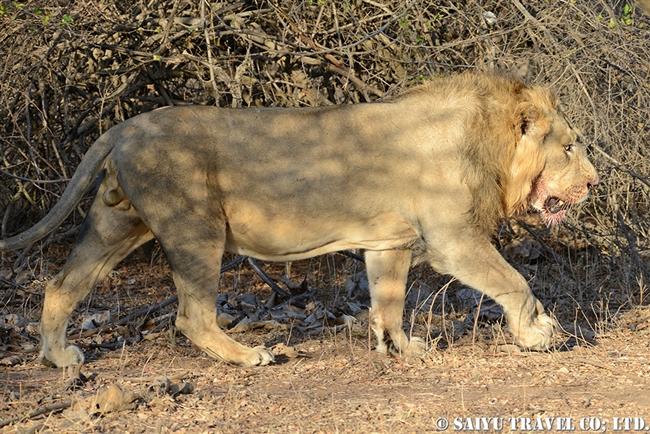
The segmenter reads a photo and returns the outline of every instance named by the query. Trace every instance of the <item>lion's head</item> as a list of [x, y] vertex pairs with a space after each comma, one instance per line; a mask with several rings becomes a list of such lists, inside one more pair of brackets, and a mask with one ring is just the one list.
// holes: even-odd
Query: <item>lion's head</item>
[[557, 100], [552, 92], [540, 86], [529, 86], [514, 78], [496, 75], [466, 74], [455, 79], [458, 87], [466, 90], [476, 101], [481, 114], [473, 117], [467, 127], [464, 152], [465, 167], [465, 179], [472, 193], [471, 220], [481, 229], [486, 232], [494, 231], [498, 220], [512, 216], [532, 208], [540, 212], [547, 225], [557, 225], [562, 221], [568, 208], [586, 199], [591, 189], [598, 184], [598, 176], [595, 169], [588, 159], [584, 147], [576, 141], [576, 134], [559, 111]]
[[584, 146], [578, 143], [576, 134], [559, 111], [555, 97], [548, 90], [538, 87], [531, 87], [523, 91], [524, 98], [515, 109], [514, 122], [515, 144], [507, 186], [507, 203], [509, 214], [528, 208], [532, 208], [539, 212], [547, 225], [558, 225], [564, 218], [568, 209], [574, 205], [585, 200], [591, 191], [598, 183], [598, 175], [593, 165], [588, 160]]

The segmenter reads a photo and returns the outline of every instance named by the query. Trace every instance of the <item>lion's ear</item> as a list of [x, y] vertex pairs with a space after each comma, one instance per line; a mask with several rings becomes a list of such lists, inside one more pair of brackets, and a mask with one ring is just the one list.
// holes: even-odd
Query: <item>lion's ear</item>
[[549, 120], [540, 108], [528, 102], [518, 104], [515, 114], [515, 133], [518, 143], [525, 137], [533, 140], [534, 142], [539, 143], [549, 131], [550, 125]]

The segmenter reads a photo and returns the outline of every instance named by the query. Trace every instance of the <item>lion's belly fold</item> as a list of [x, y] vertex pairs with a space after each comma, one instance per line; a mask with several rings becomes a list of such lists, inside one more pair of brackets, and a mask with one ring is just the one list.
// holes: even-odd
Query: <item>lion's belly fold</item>
[[294, 220], [286, 216], [269, 217], [265, 215], [255, 218], [255, 224], [237, 219], [228, 221], [226, 244], [227, 251], [266, 260], [285, 261], [302, 259], [340, 250], [353, 249], [382, 250], [393, 249], [412, 244], [418, 237], [416, 231], [403, 220], [395, 216], [383, 215], [368, 219], [351, 220], [337, 219], [321, 220], [317, 219], [309, 220]]

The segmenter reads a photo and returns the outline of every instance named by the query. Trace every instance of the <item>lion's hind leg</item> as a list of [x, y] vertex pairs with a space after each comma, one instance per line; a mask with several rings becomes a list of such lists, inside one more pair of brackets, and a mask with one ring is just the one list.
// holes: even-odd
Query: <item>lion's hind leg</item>
[[[181, 216], [177, 216], [174, 222], [175, 230], [163, 230], [158, 238], [170, 262], [179, 298], [179, 305], [176, 325], [192, 342], [213, 357], [227, 362], [246, 367], [258, 365], [266, 365], [274, 361], [273, 353], [263, 345], [252, 348], [243, 345], [230, 338], [217, 325], [216, 299], [218, 294], [221, 260], [225, 244], [225, 223], [223, 231], [213, 227], [199, 217], [188, 212]], [[153, 224], [157, 229], [165, 228], [164, 221]], [[191, 228], [191, 230], [180, 230], [183, 228]]]
[[419, 338], [413, 338], [409, 340], [402, 328], [402, 318], [405, 301], [406, 284], [411, 260], [411, 250], [388, 250], [386, 251], [365, 251], [365, 257], [371, 296], [371, 326], [378, 340], [376, 350], [381, 353], [391, 353], [397, 356], [406, 357], [413, 356], [420, 357], [424, 355], [426, 348], [425, 342]]
[[105, 179], [84, 222], [78, 239], [64, 267], [46, 286], [44, 304], [40, 326], [42, 339], [40, 359], [46, 365], [60, 367], [72, 366], [82, 364], [84, 360], [83, 352], [76, 346], [66, 346], [66, 331], [68, 318], [76, 306], [102, 278], [135, 248], [153, 237], [136, 212], [125, 199], [114, 205], [107, 205], [101, 194], [107, 190]]

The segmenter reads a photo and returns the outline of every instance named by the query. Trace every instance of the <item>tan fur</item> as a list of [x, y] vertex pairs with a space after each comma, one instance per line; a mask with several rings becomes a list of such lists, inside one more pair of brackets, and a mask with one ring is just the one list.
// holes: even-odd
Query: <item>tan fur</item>
[[205, 107], [166, 108], [135, 117], [109, 130], [92, 146], [61, 199], [48, 216], [27, 232], [0, 242], [0, 250], [14, 249], [37, 240], [56, 228], [76, 204], [97, 173], [103, 173], [101, 185], [66, 266], [47, 286], [41, 329], [43, 338], [42, 361], [61, 367], [83, 363], [83, 353], [75, 346], [65, 346], [65, 324], [74, 307], [119, 261], [140, 244], [156, 236], [170, 261], [179, 295], [178, 327], [196, 344], [213, 357], [245, 366], [270, 363], [274, 357], [266, 347], [246, 348], [228, 337], [217, 327], [215, 306], [222, 253], [227, 251], [269, 260], [294, 260], [343, 249], [364, 249], [372, 297], [371, 325], [378, 339], [378, 351], [420, 356], [426, 348], [422, 339], [408, 339], [402, 328], [405, 284], [412, 256], [480, 291], [502, 304], [514, 339], [525, 347], [543, 349], [549, 346], [554, 325], [523, 279], [491, 245], [491, 236], [498, 221], [530, 207], [539, 210], [548, 224], [559, 224], [569, 206], [585, 199], [599, 178], [558, 109], [550, 91], [505, 77], [469, 74], [453, 78], [433, 80], [389, 102], [310, 109], [253, 109], [235, 110]]

